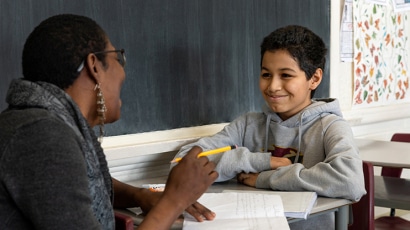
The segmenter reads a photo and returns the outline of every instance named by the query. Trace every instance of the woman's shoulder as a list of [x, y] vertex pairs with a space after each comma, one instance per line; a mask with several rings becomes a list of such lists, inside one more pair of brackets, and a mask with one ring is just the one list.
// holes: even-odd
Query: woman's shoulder
[[71, 139], [70, 137], [75, 138], [75, 134], [71, 128], [62, 120], [45, 109], [37, 108], [31, 108], [27, 109], [17, 109], [7, 110], [0, 114], [0, 131], [0, 140], [1, 138], [0, 146], [17, 139], [25, 139], [43, 141], [49, 142], [53, 140], [62, 138]]
[[8, 126], [16, 128], [26, 125], [38, 122], [39, 121], [44, 121], [55, 122], [60, 123], [59, 119], [50, 112], [48, 110], [41, 108], [26, 108], [24, 109], [10, 109], [3, 111], [0, 115], [0, 121], [2, 125], [8, 124]]

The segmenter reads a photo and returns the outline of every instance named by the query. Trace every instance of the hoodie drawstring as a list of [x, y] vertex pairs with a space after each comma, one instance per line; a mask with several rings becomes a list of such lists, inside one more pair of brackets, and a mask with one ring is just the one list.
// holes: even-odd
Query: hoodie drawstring
[[[303, 120], [303, 116], [306, 111], [304, 111], [300, 116], [299, 121], [300, 119], [300, 124], [298, 128], [298, 150], [296, 154], [295, 159], [293, 163], [298, 163], [298, 161], [300, 153], [302, 138], [302, 130]], [[268, 146], [269, 132], [270, 126], [271, 114], [268, 114], [267, 116], [265, 134], [265, 142], [264, 146], [265, 152], [268, 152]]]
[[302, 138], [302, 130], [303, 120], [303, 116], [306, 111], [304, 111], [300, 116], [300, 124], [298, 128], [298, 150], [295, 157], [294, 163], [298, 163], [299, 156], [300, 154]]
[[266, 122], [265, 137], [266, 137], [265, 140], [265, 144], [264, 146], [265, 152], [268, 152], [268, 142], [269, 136], [268, 138], [270, 126], [271, 114], [269, 114], [268, 113]]

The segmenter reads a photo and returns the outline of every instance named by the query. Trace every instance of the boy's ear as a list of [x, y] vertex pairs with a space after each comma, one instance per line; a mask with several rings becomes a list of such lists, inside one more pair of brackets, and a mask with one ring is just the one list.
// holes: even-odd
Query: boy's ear
[[313, 75], [309, 81], [310, 81], [310, 85], [309, 88], [310, 90], [314, 90], [318, 87], [321, 82], [323, 74], [323, 72], [321, 68], [318, 68]]

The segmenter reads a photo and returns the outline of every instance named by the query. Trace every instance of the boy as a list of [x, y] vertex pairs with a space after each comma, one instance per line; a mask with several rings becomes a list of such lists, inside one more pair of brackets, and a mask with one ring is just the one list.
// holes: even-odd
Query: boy
[[[237, 177], [239, 182], [257, 188], [269, 188], [273, 190], [294, 191], [315, 191], [320, 196], [344, 198], [357, 201], [365, 194], [362, 165], [350, 126], [342, 117], [337, 99], [312, 100], [315, 90], [321, 82], [325, 65], [326, 48], [322, 39], [305, 27], [291, 25], [276, 30], [264, 38], [261, 47], [261, 71], [259, 79], [260, 90], [266, 102], [261, 113], [250, 113], [240, 116], [218, 133], [209, 137], [205, 137], [194, 143], [182, 147], [176, 157], [182, 157], [194, 146], [200, 146], [204, 151], [229, 145], [238, 145], [236, 149], [224, 153], [209, 156], [210, 160], [217, 163], [216, 171], [220, 174], [217, 181], [225, 181]], [[308, 229], [312, 227], [319, 229], [332, 229], [334, 225], [332, 215], [322, 215], [308, 220], [291, 224], [292, 229]]]

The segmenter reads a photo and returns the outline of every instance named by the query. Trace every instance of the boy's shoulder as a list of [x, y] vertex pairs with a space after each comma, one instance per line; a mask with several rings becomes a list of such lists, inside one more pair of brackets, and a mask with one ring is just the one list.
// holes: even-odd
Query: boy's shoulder
[[252, 125], [253, 126], [257, 124], [262, 124], [266, 123], [266, 116], [263, 112], [259, 112], [251, 111], [253, 112], [248, 112], [243, 114], [236, 118], [231, 122], [230, 123], [231, 126], [235, 126], [240, 127]]
[[252, 111], [253, 112], [248, 112], [243, 114], [234, 120], [242, 120], [253, 121], [265, 120], [266, 118], [266, 114], [264, 112]]

